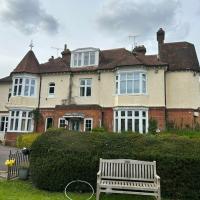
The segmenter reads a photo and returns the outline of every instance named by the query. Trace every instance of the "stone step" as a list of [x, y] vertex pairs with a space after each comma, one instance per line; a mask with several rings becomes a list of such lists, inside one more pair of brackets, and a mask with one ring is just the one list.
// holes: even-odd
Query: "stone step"
[[7, 179], [7, 171], [0, 171], [0, 179]]

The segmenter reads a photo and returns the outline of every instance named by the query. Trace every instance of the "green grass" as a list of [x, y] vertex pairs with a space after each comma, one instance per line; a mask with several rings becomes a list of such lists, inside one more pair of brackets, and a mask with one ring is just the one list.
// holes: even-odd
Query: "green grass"
[[[34, 187], [30, 182], [26, 181], [21, 181], [17, 180], [11, 181], [6, 181], [0, 180], [0, 199], [3, 200], [67, 200], [67, 196], [66, 198], [63, 191], [63, 193], [55, 193], [44, 191], [39, 190]], [[114, 194], [116, 195], [111, 194], [105, 195], [103, 194], [100, 199], [101, 200], [151, 200], [155, 199], [151, 197], [147, 197], [132, 195], [128, 195]], [[90, 196], [87, 194], [80, 194], [82, 195], [76, 194], [71, 194], [70, 198], [74, 200], [85, 200]], [[95, 200], [95, 197], [93, 197], [92, 200]], [[168, 200], [163, 198], [162, 198], [162, 200]]]

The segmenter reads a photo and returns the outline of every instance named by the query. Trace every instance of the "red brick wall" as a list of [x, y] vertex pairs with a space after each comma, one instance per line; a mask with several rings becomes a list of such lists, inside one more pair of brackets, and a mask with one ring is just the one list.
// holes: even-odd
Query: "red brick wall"
[[154, 107], [150, 108], [149, 109], [149, 119], [151, 119], [151, 118], [156, 120], [158, 123], [158, 127], [160, 130], [164, 130], [165, 128], [165, 108], [163, 107], [159, 107], [155, 108], [157, 107], [153, 108]]
[[192, 109], [168, 109], [167, 114], [167, 120], [173, 122], [176, 126], [176, 127], [180, 128], [184, 128], [190, 126], [188, 127], [193, 128], [195, 123], [196, 122], [200, 123], [200, 117], [194, 117], [194, 110]]
[[[45, 130], [45, 121], [47, 117], [52, 117], [54, 125], [53, 126], [57, 128], [58, 126], [58, 120], [63, 117], [65, 113], [69, 113], [78, 112], [83, 113], [85, 118], [93, 118], [93, 128], [99, 127], [100, 123], [100, 120], [102, 120], [102, 112], [104, 112], [103, 117], [104, 115], [103, 125], [110, 131], [112, 131], [112, 129], [113, 113], [112, 108], [98, 109], [86, 108], [88, 109], [73, 109], [69, 108], [63, 109], [58, 109], [54, 108], [56, 109], [40, 109], [41, 114], [42, 116], [38, 125], [37, 130], [39, 132], [44, 132]], [[83, 120], [81, 124], [81, 128], [83, 131]]]
[[18, 135], [20, 135], [20, 133], [16, 133], [8, 132], [5, 134], [5, 145], [12, 146], [16, 146], [16, 140]]

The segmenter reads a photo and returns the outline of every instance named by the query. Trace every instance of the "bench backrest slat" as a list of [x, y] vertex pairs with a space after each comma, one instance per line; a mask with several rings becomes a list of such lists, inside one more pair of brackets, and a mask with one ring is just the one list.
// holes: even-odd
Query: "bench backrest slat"
[[132, 180], [145, 181], [154, 181], [155, 176], [156, 172], [156, 163], [155, 161], [151, 162], [147, 161], [143, 161], [124, 159], [100, 159], [100, 165], [101, 177], [104, 179]]

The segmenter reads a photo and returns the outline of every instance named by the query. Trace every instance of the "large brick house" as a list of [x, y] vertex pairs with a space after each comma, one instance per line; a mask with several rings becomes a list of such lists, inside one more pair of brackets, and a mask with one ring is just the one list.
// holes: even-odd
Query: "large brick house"
[[159, 130], [165, 129], [166, 121], [171, 121], [179, 127], [194, 127], [200, 120], [199, 116], [200, 98], [200, 71], [199, 64], [194, 45], [190, 43], [186, 42], [165, 43], [165, 32], [161, 29], [157, 32], [158, 50], [158, 55], [146, 55], [146, 50], [144, 46], [138, 46], [131, 52], [123, 48], [106, 50], [102, 50], [90, 47], [78, 49], [71, 51], [65, 46], [62, 57], [54, 58], [50, 58], [49, 61], [40, 65], [34, 53], [31, 49], [9, 76], [0, 80], [0, 132], [1, 137], [5, 137], [6, 142], [15, 142], [17, 134], [25, 132], [32, 132], [34, 129], [34, 121], [30, 112], [38, 107], [42, 117], [36, 128], [38, 132], [42, 132], [51, 127], [65, 127], [71, 130], [85, 131], [89, 131], [93, 128], [104, 126], [107, 130], [116, 132], [131, 131], [143, 133], [147, 133], [149, 120], [151, 118], [157, 119]]

